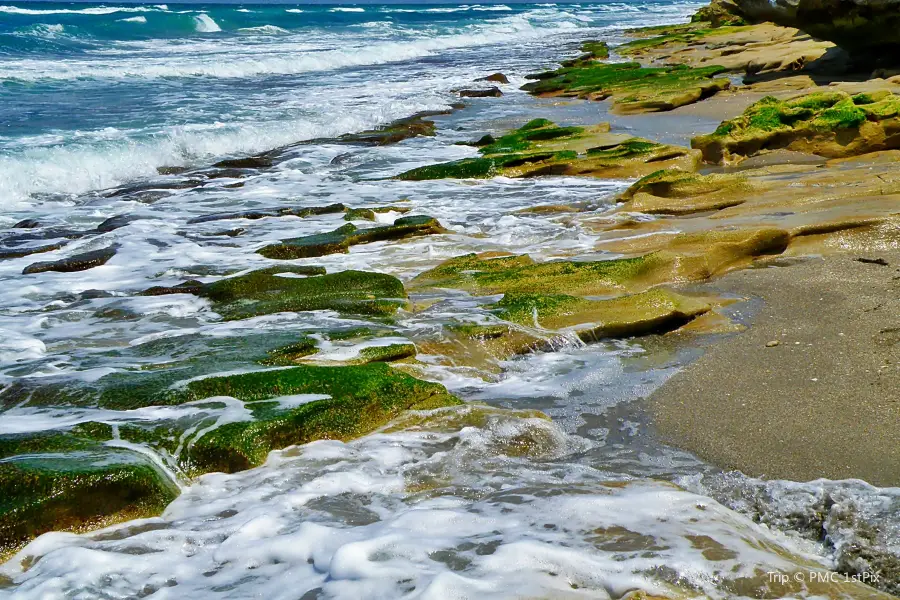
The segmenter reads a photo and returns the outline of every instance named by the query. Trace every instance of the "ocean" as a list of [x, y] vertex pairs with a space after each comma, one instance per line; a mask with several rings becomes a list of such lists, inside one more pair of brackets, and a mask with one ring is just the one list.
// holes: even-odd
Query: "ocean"
[[[160, 517], [135, 520], [93, 533], [45, 533], [0, 568], [0, 598], [255, 598], [301, 600], [320, 598], [622, 598], [636, 589], [664, 597], [780, 597], [772, 575], [849, 566], [858, 547], [893, 561], [900, 555], [900, 489], [878, 489], [860, 481], [770, 482], [720, 470], [657, 439], [642, 400], [700, 349], [617, 340], [589, 345], [563, 337], [553, 349], [490, 364], [420, 351], [417, 377], [441, 383], [472, 405], [349, 441], [321, 441], [272, 453], [264, 467], [191, 479], [177, 468], [177, 453], [207, 430], [253, 417], [238, 400], [116, 410], [93, 405], [9, 400], [19, 385], [93, 385], [113, 377], [187, 364], [191, 376], [247, 371], [246, 354], [261, 341], [372, 324], [330, 311], [284, 313], [224, 322], [205, 300], [191, 295], [139, 296], [141, 290], [271, 266], [256, 250], [277, 240], [333, 230], [346, 222], [340, 217], [203, 220], [213, 214], [285, 207], [394, 205], [437, 218], [449, 234], [356, 246], [348, 253], [297, 261], [336, 271], [355, 269], [389, 273], [405, 281], [451, 257], [471, 252], [524, 252], [539, 260], [599, 257], [593, 234], [577, 220], [523, 209], [545, 204], [585, 204], [602, 214], [629, 182], [570, 177], [410, 182], [389, 179], [410, 168], [475, 155], [465, 142], [549, 115], [560, 124], [587, 124], [612, 119], [603, 104], [536, 99], [518, 89], [527, 74], [551, 68], [588, 38], [620, 43], [627, 28], [686, 21], [701, 2], [638, 1], [602, 3], [381, 5], [8, 3], [0, 8], [0, 436], [27, 435], [101, 422], [114, 427], [178, 422], [184, 431], [174, 452], [116, 438], [106, 444], [148, 457], [182, 492]], [[452, 291], [413, 299], [429, 308], [379, 323], [380, 335], [357, 343], [319, 338], [320, 360], [346, 361], [363, 348], [430, 339], [453, 322], [492, 322], [493, 316], [467, 294]], [[448, 111], [460, 100], [456, 91], [495, 71], [510, 77], [501, 97], [465, 99], [466, 107], [435, 118], [438, 133], [384, 146], [341, 144], [334, 139], [425, 111]], [[693, 129], [717, 124], [653, 119], [615, 119], [615, 126], [662, 141], [685, 144]], [[116, 255], [103, 265], [80, 272], [22, 274], [29, 264], [112, 247]], [[276, 164], [255, 173], [207, 177], [210, 164], [281, 148]], [[856, 590], [795, 580], [796, 597]], [[20, 251], [50, 245], [46, 252], [22, 256]], [[378, 222], [389, 223], [398, 213], [377, 213]], [[124, 215], [114, 228], [96, 226]], [[287, 406], [316, 399], [292, 397]]]

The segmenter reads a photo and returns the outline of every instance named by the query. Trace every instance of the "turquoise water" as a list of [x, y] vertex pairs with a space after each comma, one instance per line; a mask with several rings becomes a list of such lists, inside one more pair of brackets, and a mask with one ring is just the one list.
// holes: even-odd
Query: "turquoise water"
[[175, 164], [201, 164], [217, 156], [259, 151], [295, 141], [357, 130], [447, 101], [445, 81], [495, 61], [498, 66], [527, 57], [535, 64], [550, 58], [554, 46], [545, 41], [616, 27], [621, 23], [657, 23], [688, 9], [664, 2], [640, 2], [635, 4], [422, 6], [333, 6], [160, 4], [156, 5], [8, 4], [0, 7], [0, 205], [6, 209], [43, 195], [79, 193], [153, 175], [156, 167]]

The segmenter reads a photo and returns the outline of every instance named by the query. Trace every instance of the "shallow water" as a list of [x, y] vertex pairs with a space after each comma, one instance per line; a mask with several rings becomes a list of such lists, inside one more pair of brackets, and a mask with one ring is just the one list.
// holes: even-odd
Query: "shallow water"
[[[698, 5], [648, 2], [623, 4], [347, 7], [15, 4], [0, 7], [0, 189], [0, 244], [4, 249], [64, 243], [60, 250], [0, 261], [0, 384], [97, 380], [104, 376], [185, 363], [193, 376], [247, 370], [246, 354], [254, 348], [293, 341], [297, 335], [372, 324], [329, 312], [286, 313], [224, 323], [206, 301], [189, 295], [135, 297], [138, 290], [270, 266], [255, 250], [271, 242], [341, 227], [342, 215], [188, 222], [217, 212], [341, 203], [354, 207], [392, 204], [438, 218], [450, 234], [372, 244], [298, 263], [387, 272], [406, 280], [454, 255], [495, 250], [532, 254], [538, 260], [603, 257], [583, 220], [602, 215], [625, 182], [569, 178], [472, 181], [397, 182], [382, 179], [419, 165], [473, 155], [473, 148], [453, 145], [546, 116], [563, 123], [591, 123], [607, 119], [603, 105], [538, 101], [517, 90], [524, 76], [575, 52], [584, 38], [620, 39], [624, 28], [681, 20]], [[374, 434], [350, 443], [319, 442], [273, 454], [265, 466], [243, 473], [186, 479], [170, 453], [153, 456], [184, 488], [162, 517], [85, 535], [47, 533], [2, 568], [12, 582], [0, 594], [17, 598], [244, 597], [289, 598], [620, 597], [631, 589], [735, 598], [772, 583], [760, 573], [841, 566], [863, 544], [879, 556], [900, 556], [900, 491], [871, 488], [859, 482], [764, 482], [717, 470], [656, 440], [640, 400], [699, 350], [681, 345], [621, 342], [590, 345], [552, 335], [555, 349], [480, 368], [454, 363], [452, 357], [419, 354], [418, 376], [440, 382], [462, 397], [494, 408], [445, 410], [409, 427]], [[361, 130], [419, 111], [445, 109], [458, 98], [450, 91], [498, 69], [511, 76], [503, 97], [471, 100], [466, 108], [436, 119], [439, 134], [380, 148], [320, 142], [291, 146], [273, 167], [239, 178], [204, 179], [171, 189], [194, 175], [155, 176], [158, 166], [205, 167], [218, 159]], [[251, 417], [242, 403], [231, 399], [124, 411], [9, 405], [0, 391], [0, 433], [33, 432], [95, 420], [114, 424], [165, 422], [190, 423], [179, 449], [210, 428]], [[465, 294], [450, 291], [411, 298], [429, 308], [375, 325], [384, 335], [364, 344], [323, 340], [320, 358], [351, 359], [364, 345], [435, 339], [450, 321], [491, 322], [498, 319]], [[108, 264], [82, 272], [21, 275], [26, 265], [115, 245], [119, 248]], [[591, 210], [576, 216], [516, 213], [537, 204], [585, 203]], [[704, 123], [665, 120], [657, 138], [679, 142]], [[112, 216], [134, 216], [123, 228], [77, 236]], [[35, 230], [9, 228], [26, 217], [41, 223]], [[315, 399], [295, 396], [279, 399], [286, 407]], [[543, 410], [552, 422], [514, 411]], [[617, 127], [640, 127], [625, 118]]]

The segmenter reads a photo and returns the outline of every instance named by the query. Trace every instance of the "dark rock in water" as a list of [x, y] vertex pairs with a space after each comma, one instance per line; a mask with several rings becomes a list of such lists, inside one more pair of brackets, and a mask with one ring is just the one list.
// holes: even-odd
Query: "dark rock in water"
[[332, 232], [285, 240], [278, 244], [273, 244], [264, 247], [257, 252], [268, 258], [287, 260], [320, 256], [348, 251], [350, 246], [378, 241], [402, 239], [408, 237], [433, 234], [445, 232], [437, 220], [431, 217], [423, 216], [402, 217], [395, 220], [393, 225], [363, 229], [359, 229], [351, 224], [345, 225]]
[[340, 213], [346, 211], [346, 206], [341, 203], [335, 203], [330, 205], [314, 207], [292, 207], [272, 209], [253, 210], [229, 213], [220, 213], [198, 217], [189, 220], [187, 224], [195, 224], [215, 221], [220, 220], [243, 219], [253, 220], [270, 217], [280, 217], [291, 216], [303, 218], [313, 216], [328, 214]]
[[[406, 294], [402, 283], [396, 278], [386, 274], [355, 271], [346, 271], [333, 274], [304, 277], [286, 276], [281, 274], [303, 275], [303, 270], [311, 267], [278, 266], [253, 272], [204, 285], [197, 294], [212, 301], [214, 310], [228, 320], [233, 320], [268, 314], [317, 310], [332, 310], [357, 314], [390, 315], [405, 303]], [[312, 267], [321, 271], [322, 267]]]
[[29, 255], [53, 251], [61, 248], [65, 246], [67, 242], [61, 242], [57, 243], [35, 247], [10, 249], [0, 250], [0, 260], [7, 259], [21, 258]]
[[49, 271], [64, 272], [74, 272], [87, 270], [104, 264], [116, 254], [117, 248], [115, 245], [107, 248], [91, 251], [79, 254], [57, 261], [51, 261], [35, 263], [27, 267], [23, 270], [23, 274], [35, 274]]
[[797, 28], [814, 37], [832, 42], [849, 52], [860, 65], [892, 65], [900, 63], [900, 0], [780, 0], [773, 2], [766, 0], [734, 0], [740, 13], [754, 21], [771, 21], [780, 25]]
[[378, 145], [387, 145], [397, 143], [404, 140], [420, 136], [434, 136], [436, 129], [434, 121], [428, 120], [424, 117], [436, 114], [447, 114], [449, 111], [434, 113], [419, 113], [410, 117], [398, 120], [386, 125], [357, 133], [342, 135], [337, 141], [341, 143], [346, 143]]
[[227, 178], [240, 179], [248, 176], [247, 169], [230, 168], [228, 169], [221, 169], [205, 171], [199, 173], [210, 179], [220, 179]]
[[246, 229], [241, 227], [232, 229], [216, 232], [210, 235], [217, 236], [237, 237], [246, 232]]
[[196, 280], [189, 280], [174, 286], [158, 286], [152, 287], [138, 294], [141, 296], [153, 296], [177, 294], [183, 293], [198, 294], [204, 286], [203, 282]]
[[364, 207], [348, 209], [344, 216], [344, 220], [350, 221], [357, 220], [361, 220], [376, 221], [376, 214], [393, 212], [406, 213], [410, 211], [411, 207], [385, 206], [378, 207]]
[[41, 226], [40, 222], [34, 219], [25, 219], [13, 225], [12, 228], [23, 229], [31, 229], [36, 228]]
[[504, 84], [508, 84], [509, 80], [507, 76], [502, 73], [498, 72], [492, 74], [485, 77], [479, 78], [474, 81], [485, 81], [499, 83]]
[[164, 166], [156, 168], [159, 175], [179, 175], [184, 173], [190, 170], [186, 167], [174, 166]]
[[205, 181], [197, 179], [184, 179], [175, 181], [151, 181], [119, 188], [107, 194], [106, 197], [117, 197], [146, 194], [156, 195], [157, 197], [150, 199], [151, 202], [160, 199], [159, 194], [166, 190], [176, 190], [187, 189], [201, 186]]
[[212, 165], [213, 167], [221, 169], [262, 169], [274, 166], [274, 156], [270, 153], [257, 155], [243, 158], [222, 160]]
[[240, 181], [242, 182], [237, 182], [225, 185], [222, 187], [229, 189], [234, 189], [241, 188], [245, 186], [245, 182]]
[[93, 450], [66, 453], [28, 454], [0, 459], [0, 492], [4, 510], [0, 511], [0, 553], [12, 551], [41, 534], [50, 531], [79, 531], [87, 526], [158, 515], [178, 494], [178, 488], [146, 457], [132, 451], [102, 448], [97, 445]]
[[82, 300], [87, 300], [105, 298], [113, 297], [113, 294], [107, 291], [103, 290], [91, 289], [80, 293], [78, 297]]
[[482, 98], [487, 97], [499, 97], [503, 95], [501, 89], [495, 87], [484, 89], [469, 89], [457, 90], [460, 97]]
[[525, 79], [534, 81], [538, 81], [552, 78], [557, 77], [558, 73], [557, 71], [547, 71], [543, 72], [530, 74], [525, 75]]
[[132, 222], [139, 220], [141, 217], [134, 215], [118, 215], [105, 220], [97, 226], [96, 230], [101, 233], [107, 233], [126, 226]]
[[481, 147], [488, 146], [495, 143], [496, 139], [490, 134], [486, 134], [477, 140], [470, 142], [460, 142], [459, 145], [465, 145], [475, 147]]

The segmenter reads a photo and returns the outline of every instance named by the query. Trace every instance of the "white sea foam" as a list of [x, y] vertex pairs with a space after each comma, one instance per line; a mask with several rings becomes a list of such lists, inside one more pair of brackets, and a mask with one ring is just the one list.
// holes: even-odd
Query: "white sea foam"
[[307, 12], [301, 9], [286, 9], [285, 12], [289, 13], [293, 13], [297, 14]]
[[80, 14], [81, 15], [104, 15], [113, 14], [119, 12], [146, 12], [153, 11], [155, 8], [145, 7], [93, 7], [81, 9], [34, 9], [11, 6], [0, 6], [0, 13], [28, 15]]
[[380, 111], [367, 107], [353, 111], [337, 111], [320, 120], [303, 120], [242, 123], [227, 127], [216, 124], [187, 128], [172, 128], [163, 136], [154, 136], [148, 139], [134, 139], [134, 132], [100, 132], [100, 139], [86, 143], [31, 148], [19, 153], [0, 157], [0, 195], [8, 204], [23, 201], [32, 195], [63, 193], [71, 194], [113, 187], [138, 178], [154, 176], [159, 165], [200, 164], [222, 154], [258, 152], [305, 139], [336, 136], [347, 132], [364, 130], [380, 123], [405, 116], [419, 110], [431, 110], [445, 106], [441, 101], [427, 99], [418, 103], [389, 102]]
[[329, 12], [347, 12], [360, 13], [365, 12], [365, 8], [355, 7], [336, 7], [329, 10]]
[[[690, 591], [716, 599], [730, 597], [733, 583], [741, 578], [763, 578], [766, 571], [790, 572], [821, 561], [709, 498], [651, 481], [611, 484], [601, 471], [555, 461], [580, 448], [576, 441], [545, 420], [500, 414], [488, 415], [481, 426], [453, 427], [454, 414], [473, 411], [468, 408], [433, 417], [437, 428], [373, 435], [348, 444], [326, 440], [272, 455], [265, 467], [234, 475], [205, 475], [147, 527], [118, 526], [95, 535], [50, 534], [34, 541], [3, 568], [16, 584], [15, 597], [24, 600], [58, 594], [89, 597], [102, 590], [125, 597], [152, 589], [160, 599], [215, 597], [215, 590], [227, 589], [230, 598], [290, 599], [316, 588], [330, 598], [391, 598], [414, 595], [419, 598], [619, 597], [636, 588], [658, 596]], [[703, 555], [712, 544], [723, 558], [712, 562]], [[19, 565], [28, 556], [31, 567], [25, 572]]]
[[[557, 23], [552, 27], [537, 27], [519, 16], [466, 33], [422, 38], [411, 41], [382, 42], [362, 45], [355, 48], [300, 53], [289, 47], [281, 50], [273, 48], [263, 56], [256, 54], [242, 55], [240, 48], [224, 62], [219, 53], [198, 56], [189, 54], [170, 55], [155, 59], [146, 58], [105, 60], [94, 57], [90, 60], [73, 59], [64, 61], [49, 61], [26, 59], [4, 61], [6, 79], [34, 81], [91, 78], [123, 78], [196, 77], [239, 78], [270, 74], [283, 75], [322, 71], [403, 61], [425, 57], [444, 50], [497, 44], [514, 40], [539, 39], [575, 29], [577, 25], [565, 21]], [[206, 13], [195, 16], [197, 30], [204, 32], [222, 31]]]
[[137, 16], [121, 19], [119, 20], [122, 22], [129, 22], [145, 24], [147, 23], [147, 18], [144, 16]]
[[47, 38], [51, 39], [65, 36], [66, 30], [64, 24], [37, 24], [16, 31], [14, 35], [30, 36], [42, 38]]
[[289, 34], [289, 31], [280, 27], [273, 25], [265, 25], [239, 29], [240, 32], [256, 34], [269, 35]]
[[196, 31], [204, 33], [220, 32], [221, 30], [220, 26], [210, 17], [206, 13], [202, 13], [194, 17]]

